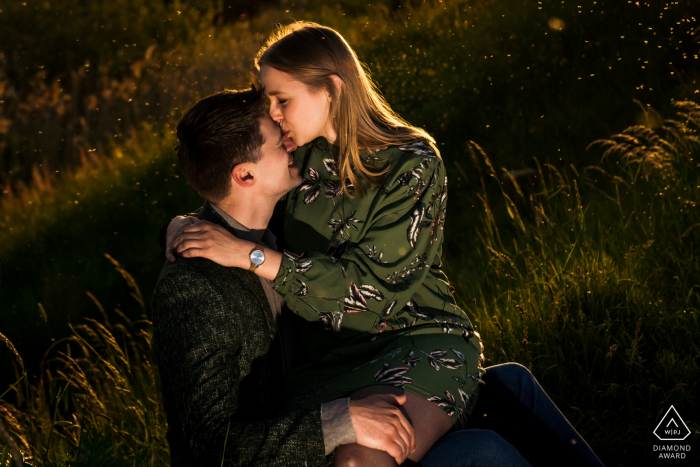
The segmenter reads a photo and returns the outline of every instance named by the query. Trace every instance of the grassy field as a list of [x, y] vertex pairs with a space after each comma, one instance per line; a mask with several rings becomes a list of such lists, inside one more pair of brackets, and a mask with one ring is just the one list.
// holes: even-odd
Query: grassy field
[[[461, 305], [472, 315], [486, 345], [487, 365], [516, 360], [529, 368], [607, 465], [654, 465], [652, 430], [672, 403], [693, 432], [689, 440], [699, 450], [700, 313], [700, 152], [698, 136], [700, 109], [698, 45], [691, 34], [698, 26], [691, 5], [603, 1], [510, 3], [503, 0], [469, 1], [326, 5], [309, 1], [295, 8], [289, 4], [224, 26], [212, 26], [214, 12], [175, 5], [191, 18], [176, 27], [191, 28], [186, 37], [159, 43], [157, 53], [124, 59], [125, 66], [94, 94], [112, 103], [104, 91], [128, 80], [138, 88], [129, 106], [159, 103], [159, 112], [111, 111], [113, 120], [129, 114], [129, 124], [101, 123], [119, 137], [100, 139], [99, 151], [86, 152], [83, 162], [60, 169], [71, 174], [60, 178], [36, 168], [33, 180], [12, 179], [0, 207], [0, 303], [4, 304], [0, 328], [24, 359], [21, 365], [11, 352], [1, 360], [4, 386], [20, 381], [0, 399], [0, 415], [20, 447], [42, 465], [166, 465], [167, 453], [164, 419], [149, 347], [149, 297], [160, 267], [155, 233], [166, 219], [198, 207], [199, 199], [181, 177], [174, 153], [172, 130], [179, 114], [199, 97], [224, 87], [242, 87], [252, 80], [249, 59], [277, 20], [310, 19], [338, 28], [358, 51], [393, 107], [404, 117], [434, 134], [440, 143], [451, 181], [445, 264]], [[175, 18], [175, 7], [150, 13]], [[27, 123], [13, 137], [38, 130]], [[0, 466], [8, 465], [6, 452], [0, 455]]]

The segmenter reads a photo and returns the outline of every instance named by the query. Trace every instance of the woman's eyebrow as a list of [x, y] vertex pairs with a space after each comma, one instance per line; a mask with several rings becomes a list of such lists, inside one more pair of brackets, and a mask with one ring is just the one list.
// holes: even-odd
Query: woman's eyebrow
[[264, 91], [267, 96], [275, 96], [281, 94], [283, 93], [280, 91], [269, 91], [271, 92]]

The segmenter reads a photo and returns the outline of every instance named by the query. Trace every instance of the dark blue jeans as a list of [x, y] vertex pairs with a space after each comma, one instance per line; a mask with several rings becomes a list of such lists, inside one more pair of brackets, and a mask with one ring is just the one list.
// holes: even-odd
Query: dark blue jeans
[[467, 429], [451, 433], [442, 438], [424, 457], [421, 463], [426, 467], [448, 467], [534, 466], [564, 465], [568, 467], [602, 467], [603, 465], [590, 448], [546, 394], [529, 370], [523, 366], [515, 363], [507, 363], [486, 368], [484, 379], [485, 384], [482, 388]]

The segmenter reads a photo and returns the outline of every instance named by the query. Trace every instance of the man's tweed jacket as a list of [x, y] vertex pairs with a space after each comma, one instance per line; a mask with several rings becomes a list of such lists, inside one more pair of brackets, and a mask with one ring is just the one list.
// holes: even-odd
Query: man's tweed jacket
[[[254, 273], [241, 269], [224, 267], [203, 258], [178, 258], [177, 263], [164, 265], [153, 295], [153, 347], [160, 373], [164, 405], [168, 422], [168, 436], [173, 467], [206, 466], [223, 466], [284, 466], [288, 465], [329, 466], [325, 453], [320, 409], [279, 413], [283, 400], [281, 351], [273, 316], [258, 277]], [[197, 216], [232, 230], [207, 202]]]

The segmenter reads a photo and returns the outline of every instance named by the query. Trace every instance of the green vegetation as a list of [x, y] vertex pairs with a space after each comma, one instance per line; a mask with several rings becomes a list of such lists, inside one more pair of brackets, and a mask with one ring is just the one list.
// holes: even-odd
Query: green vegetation
[[[509, 2], [504, 0], [360, 3], [334, 7], [308, 0], [214, 27], [215, 10], [176, 2], [143, 7], [135, 0], [116, 1], [110, 35], [129, 28], [117, 41], [138, 36], [137, 48], [112, 49], [110, 36], [90, 35], [90, 29], [108, 10], [85, 8], [75, 30], [85, 35], [71, 60], [46, 62], [46, 75], [26, 74], [22, 93], [10, 72], [50, 56], [7, 55], [0, 58], [0, 147], [5, 171], [13, 170], [0, 207], [0, 328], [25, 360], [0, 359], [3, 385], [19, 382], [0, 399], [0, 417], [20, 448], [38, 465], [166, 465], [167, 453], [164, 419], [148, 342], [148, 301], [160, 267], [156, 234], [164, 220], [199, 206], [197, 194], [185, 184], [176, 163], [172, 131], [181, 112], [200, 97], [221, 88], [246, 86], [253, 78], [250, 58], [277, 20], [306, 19], [335, 27], [348, 38], [392, 105], [404, 117], [437, 136], [451, 178], [445, 264], [460, 303], [474, 318], [486, 346], [487, 365], [516, 360], [528, 367], [607, 465], [651, 464], [652, 429], [672, 403], [692, 430], [689, 445], [700, 441], [698, 413], [700, 278], [700, 168], [698, 88], [699, 50], [690, 33], [698, 26], [690, 5], [604, 1]], [[48, 159], [36, 158], [34, 150], [54, 146], [65, 134], [82, 135], [71, 152], [67, 146]], [[73, 30], [53, 31], [47, 19], [38, 37], [45, 47], [54, 33], [67, 41]], [[17, 34], [12, 40], [36, 51], [31, 34]], [[59, 113], [51, 102], [74, 102], [73, 113]], [[588, 145], [635, 124], [606, 143]], [[0, 466], [9, 465], [8, 450], [0, 453]], [[147, 8], [142, 15], [127, 15], [131, 8]], [[71, 86], [55, 87], [58, 79], [71, 81]], [[13, 122], [3, 134], [3, 117]], [[58, 166], [65, 177], [51, 175]]]

